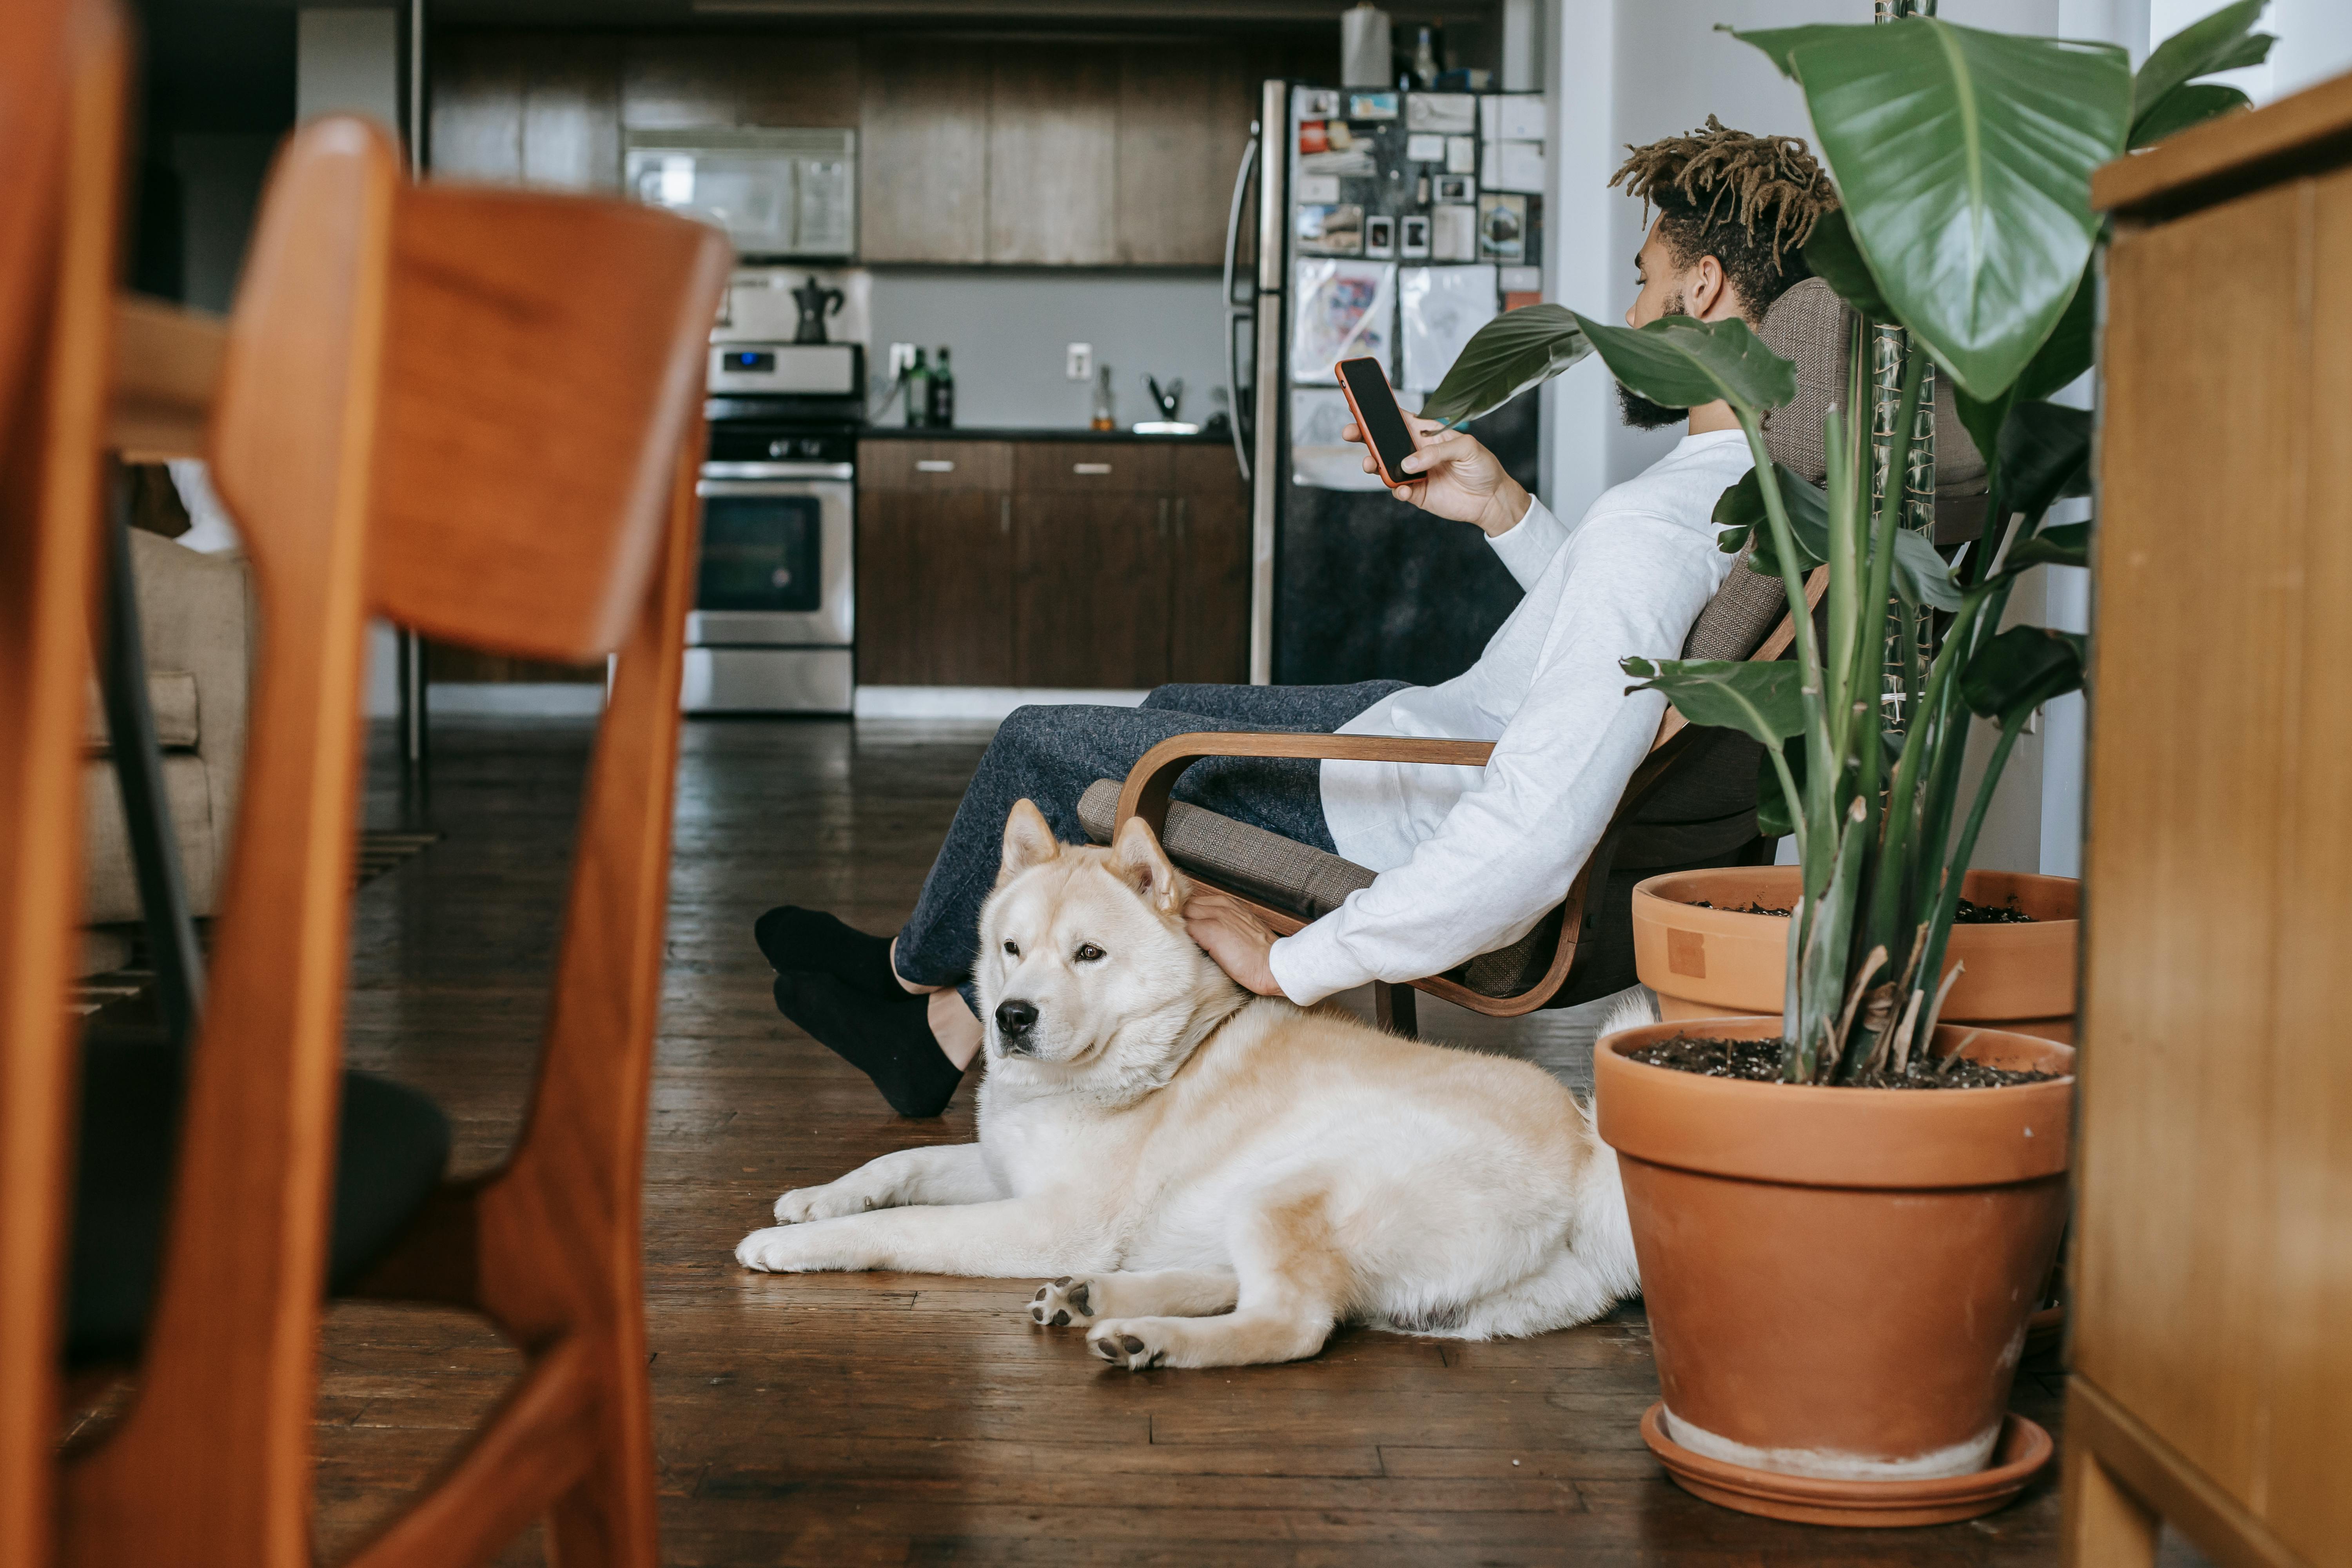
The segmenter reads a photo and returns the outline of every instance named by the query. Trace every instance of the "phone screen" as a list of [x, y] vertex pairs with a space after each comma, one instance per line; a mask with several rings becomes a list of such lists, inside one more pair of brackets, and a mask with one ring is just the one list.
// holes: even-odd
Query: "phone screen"
[[1385, 476], [1402, 483], [1410, 479], [1401, 468], [1405, 458], [1418, 449], [1378, 361], [1369, 356], [1340, 361], [1336, 368], [1347, 387], [1366, 437], [1377, 454]]

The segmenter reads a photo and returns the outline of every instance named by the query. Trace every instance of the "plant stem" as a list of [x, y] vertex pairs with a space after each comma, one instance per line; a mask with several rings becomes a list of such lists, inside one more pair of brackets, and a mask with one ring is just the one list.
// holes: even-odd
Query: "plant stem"
[[1943, 957], [1961, 892], [1962, 881], [1979, 832], [2010, 754], [2033, 710], [2028, 709], [2002, 725], [2000, 734], [1988, 763], [1968, 816], [1943, 871], [1934, 918], [1914, 982], [1916, 989], [1930, 989], [1937, 985]]

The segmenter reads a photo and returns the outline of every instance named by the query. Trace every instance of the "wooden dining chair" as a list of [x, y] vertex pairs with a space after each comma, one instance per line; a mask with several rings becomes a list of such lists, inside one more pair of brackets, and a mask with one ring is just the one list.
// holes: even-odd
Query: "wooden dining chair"
[[7, 159], [6, 222], [0, 222], [0, 1564], [45, 1564], [52, 1553], [62, 1261], [65, 1253], [74, 1058], [68, 1007], [81, 895], [82, 761], [117, 231], [125, 51], [122, 21], [107, 0], [12, 7], [0, 52], [0, 150]]
[[[213, 407], [206, 455], [252, 559], [263, 631], [244, 791], [215, 939], [206, 1009], [185, 1060], [92, 1051], [86, 1067], [68, 1346], [76, 1358], [129, 1358], [136, 1384], [122, 1415], [64, 1460], [58, 1514], [61, 1560], [75, 1564], [209, 1563], [289, 1567], [310, 1558], [311, 1434], [321, 1288], [478, 1309], [524, 1351], [521, 1380], [443, 1474], [356, 1555], [369, 1565], [481, 1563], [541, 1514], [565, 1563], [652, 1564], [656, 1553], [639, 1258], [639, 1185], [660, 963], [685, 616], [692, 574], [700, 359], [729, 258], [717, 232], [648, 208], [583, 198], [404, 184], [390, 140], [361, 120], [310, 123], [279, 153], [250, 249]], [[447, 1125], [422, 1095], [339, 1066], [361, 745], [363, 626], [370, 613], [498, 654], [580, 661], [618, 655], [590, 783], [546, 1040], [525, 1131], [503, 1167], [461, 1184], [443, 1182]]]

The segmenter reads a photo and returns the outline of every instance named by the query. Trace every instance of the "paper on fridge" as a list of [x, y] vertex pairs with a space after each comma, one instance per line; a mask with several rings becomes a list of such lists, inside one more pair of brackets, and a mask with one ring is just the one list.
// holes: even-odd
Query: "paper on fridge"
[[1398, 389], [1422, 395], [1434, 390], [1473, 334], [1497, 313], [1497, 271], [1492, 264], [1453, 267], [1415, 267], [1401, 268], [1399, 285], [1402, 373]]
[[1395, 310], [1395, 264], [1303, 256], [1295, 262], [1289, 378], [1300, 387], [1336, 387], [1336, 364], [1341, 359], [1368, 356], [1378, 360], [1386, 373], [1392, 368], [1391, 340]]
[[1345, 397], [1335, 384], [1328, 388], [1294, 387], [1290, 394], [1292, 483], [1305, 487], [1344, 491], [1382, 491], [1387, 488], [1377, 475], [1363, 471], [1365, 447], [1346, 442], [1340, 432], [1353, 418]]

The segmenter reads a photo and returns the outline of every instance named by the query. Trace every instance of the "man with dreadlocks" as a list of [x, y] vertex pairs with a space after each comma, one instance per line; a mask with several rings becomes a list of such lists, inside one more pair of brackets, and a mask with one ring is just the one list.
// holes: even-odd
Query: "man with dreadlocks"
[[[1626, 693], [1621, 658], [1672, 658], [1729, 567], [1709, 521], [1717, 499], [1751, 466], [1742, 434], [1724, 404], [1664, 410], [1622, 392], [1627, 421], [1648, 428], [1686, 419], [1686, 437], [1647, 472], [1604, 493], [1571, 529], [1528, 494], [1471, 435], [1407, 416], [1419, 445], [1398, 498], [1481, 529], [1526, 595], [1469, 671], [1433, 688], [1382, 681], [1325, 688], [1162, 687], [1139, 708], [1023, 708], [1005, 721], [980, 763], [910, 917], [894, 938], [865, 933], [822, 911], [784, 906], [760, 918], [754, 938], [778, 973], [774, 996], [783, 1013], [866, 1072], [901, 1114], [929, 1117], [942, 1110], [987, 1035], [971, 1000], [978, 909], [995, 883], [1006, 815], [1019, 798], [1033, 798], [1063, 839], [1083, 841], [1076, 802], [1093, 780], [1122, 777], [1153, 743], [1192, 731], [1278, 730], [1491, 740], [1496, 751], [1485, 769], [1287, 759], [1209, 759], [1183, 774], [1177, 798], [1341, 855], [1378, 874], [1338, 909], [1279, 941], [1236, 900], [1202, 888], [1183, 910], [1190, 932], [1245, 988], [1309, 1005], [1351, 986], [1431, 975], [1516, 941], [1559, 902], [1594, 847], [1659, 723], [1664, 701], [1655, 692]], [[1669, 314], [1759, 321], [1777, 295], [1806, 275], [1798, 247], [1835, 198], [1801, 142], [1728, 132], [1711, 117], [1705, 130], [1637, 149], [1614, 179], [1659, 211], [1635, 262], [1641, 289], [1625, 320], [1636, 327]]]

